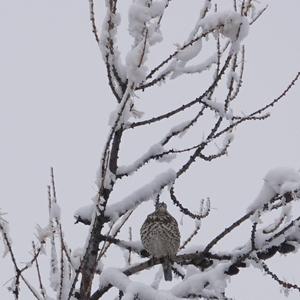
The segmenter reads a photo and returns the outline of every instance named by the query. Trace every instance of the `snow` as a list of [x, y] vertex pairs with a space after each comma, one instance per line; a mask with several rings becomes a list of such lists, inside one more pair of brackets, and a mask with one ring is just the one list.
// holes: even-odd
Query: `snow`
[[[106, 1], [107, 11], [106, 15], [104, 19], [100, 36], [99, 47], [101, 51], [104, 62], [107, 63], [107, 59], [109, 60], [109, 64], [115, 66], [118, 74], [124, 81], [126, 78], [126, 71], [124, 66], [120, 58], [120, 53], [116, 45], [117, 29], [121, 22], [121, 17], [118, 13], [112, 14], [110, 10], [108, 1]], [[114, 55], [110, 55], [110, 48], [109, 41], [112, 41], [114, 45]]]
[[137, 296], [144, 300], [177, 300], [181, 299], [171, 293], [167, 291], [161, 291], [154, 288], [143, 283], [130, 280], [122, 271], [114, 268], [105, 268], [99, 278], [100, 285], [99, 286], [100, 289], [104, 287], [109, 284], [114, 286], [123, 291], [124, 295], [122, 299], [127, 300], [133, 300]]
[[167, 2], [165, 1], [156, 1], [136, 0], [131, 5], [129, 9], [129, 26], [128, 28], [130, 35], [135, 39], [131, 49], [126, 56], [126, 64], [127, 78], [136, 84], [140, 83], [145, 80], [148, 68], [144, 64], [147, 58], [147, 54], [149, 50], [149, 47], [162, 40], [161, 32], [157, 23], [150, 21], [162, 15]]
[[136, 252], [140, 253], [144, 248], [141, 242], [142, 241], [120, 241], [120, 246], [123, 247], [121, 246], [128, 248], [130, 247], [134, 252]]
[[202, 48], [202, 40], [200, 39], [188, 46], [182, 50], [180, 50], [176, 56], [177, 59], [181, 61], [186, 62], [192, 59], [197, 56], [200, 52]]
[[59, 277], [58, 260], [57, 253], [54, 241], [54, 239], [52, 239], [51, 242], [51, 250], [50, 269], [50, 277], [49, 275], [50, 287], [55, 291], [57, 291], [59, 287], [60, 278]]
[[163, 0], [161, 1], [152, 1], [150, 8], [150, 10], [152, 18], [158, 17], [162, 15], [167, 4], [167, 0]]
[[130, 175], [131, 174], [139, 168], [150, 158], [156, 155], [160, 154], [164, 152], [164, 148], [160, 145], [162, 144], [153, 144], [149, 149], [149, 150], [133, 163], [131, 165], [127, 166], [120, 166], [118, 169], [117, 175], [118, 174], [126, 174]]
[[249, 23], [246, 17], [240, 15], [239, 13], [231, 11], [227, 11], [223, 12], [219, 12], [209, 15], [202, 19], [199, 23], [202, 29], [203, 33], [209, 32], [219, 29], [222, 35], [229, 38], [233, 45], [232, 51], [238, 51], [240, 42], [248, 35], [249, 29]]
[[130, 279], [123, 273], [119, 270], [114, 268], [105, 268], [99, 278], [99, 289], [103, 288], [104, 287], [109, 284], [110, 284], [119, 288], [120, 290], [125, 291], [127, 286], [130, 284]]
[[161, 144], [165, 144], [166, 140], [170, 139], [168, 138], [180, 132], [179, 138], [180, 137], [182, 137], [185, 133], [185, 129], [189, 126], [190, 122], [191, 121], [184, 121], [172, 127], [169, 132], [166, 136], [161, 142]]
[[116, 109], [111, 112], [109, 118], [108, 124], [110, 127], [114, 126], [115, 122], [119, 119], [119, 123], [124, 124], [126, 128], [126, 124], [128, 124], [129, 119], [132, 117], [136, 119], [140, 119], [144, 114], [143, 112], [136, 109], [135, 106], [133, 99], [134, 95], [133, 91], [125, 104], [125, 106], [121, 116], [119, 116], [119, 108]]
[[136, 31], [140, 31], [141, 28], [143, 28], [145, 22], [149, 21], [151, 18], [150, 12], [150, 8], [146, 6], [145, 5], [145, 1], [135, 1], [137, 2], [133, 2], [129, 9], [129, 31], [132, 35], [134, 38], [136, 35]]
[[132, 115], [133, 117], [137, 116], [138, 117], [143, 114], [143, 113], [136, 110], [132, 110], [133, 105], [132, 97], [129, 97], [129, 98], [126, 103], [121, 116], [120, 115], [120, 111], [119, 106], [114, 110], [111, 112], [109, 117], [108, 124], [111, 127], [113, 127], [115, 123], [119, 120], [119, 123], [124, 124], [126, 124]]
[[50, 215], [50, 219], [57, 219], [59, 220], [61, 215], [61, 211], [60, 207], [57, 203], [53, 202], [51, 204]]
[[217, 113], [220, 116], [227, 119], [227, 120], [231, 120], [233, 115], [232, 110], [230, 109], [227, 111], [225, 111], [225, 107], [224, 103], [219, 102], [206, 99], [203, 99], [202, 102], [204, 103]]
[[84, 207], [81, 207], [75, 211], [74, 216], [77, 219], [85, 220], [91, 222], [94, 210], [95, 210], [95, 205], [93, 202], [93, 204], [82, 206]]
[[271, 170], [267, 173], [264, 179], [264, 183], [262, 188], [258, 195], [252, 204], [249, 206], [248, 211], [251, 211], [256, 209], [261, 208], [273, 198], [276, 194], [282, 195], [288, 192], [294, 192], [300, 189], [300, 173], [292, 168], [286, 167], [279, 167]]
[[81, 260], [84, 255], [84, 252], [82, 248], [76, 248], [72, 253], [71, 258], [72, 264], [75, 269], [78, 269], [80, 266]]
[[[151, 2], [143, 0], [135, 0], [131, 5], [129, 9], [129, 15], [128, 13], [129, 21], [129, 26], [128, 30], [131, 35], [136, 41], [140, 41], [143, 39], [143, 35], [145, 24], [154, 18], [158, 17], [163, 14], [164, 9], [166, 5], [166, 1], [151, 1]], [[149, 6], [146, 4], [150, 4]]]
[[174, 65], [174, 69], [171, 79], [173, 79], [177, 77], [182, 74], [187, 74], [200, 73], [204, 71], [209, 69], [212, 65], [217, 63], [218, 59], [218, 58], [217, 54], [213, 54], [213, 55], [201, 63], [199, 64], [189, 66], [185, 66], [185, 65], [179, 63]]
[[[289, 237], [293, 236], [294, 233], [299, 231], [297, 227], [300, 221], [294, 221], [294, 226], [292, 226], [282, 234], [281, 234], [274, 238], [274, 235], [287, 226], [288, 222], [290, 222], [290, 214], [291, 206], [287, 205], [287, 209], [284, 207], [281, 211], [279, 216], [273, 220], [271, 224], [268, 225], [256, 230], [255, 239], [255, 243], [256, 247], [262, 251], [266, 250], [272, 246], [277, 246], [284, 242], [284, 241], [289, 240]], [[271, 237], [272, 241], [268, 241]], [[250, 248], [250, 243], [249, 246]]]
[[176, 177], [176, 172], [170, 168], [169, 170], [156, 176], [152, 181], [137, 190], [122, 200], [114, 204], [110, 205], [106, 207], [105, 215], [109, 217], [113, 220], [117, 219], [121, 215], [127, 211], [134, 208], [143, 202], [150, 199], [161, 191], [165, 187], [173, 183]]
[[108, 125], [111, 127], [113, 126], [116, 121], [118, 117], [118, 110], [116, 109], [117, 110], [112, 110], [109, 117], [108, 121]]
[[227, 149], [225, 148], [228, 147], [233, 140], [234, 138], [234, 134], [230, 132], [229, 133], [228, 132], [224, 138], [223, 143], [223, 149]]
[[143, 34], [145, 26], [145, 23], [149, 21], [151, 18], [150, 8], [145, 5], [144, 1], [137, 1], [133, 2], [129, 9], [128, 18], [129, 16], [129, 25], [128, 30], [132, 37], [139, 41], [143, 40]]
[[50, 275], [50, 279], [49, 277], [50, 282], [50, 286], [54, 291], [58, 291], [59, 290], [60, 282], [60, 274], [58, 270], [55, 271], [57, 272], [51, 272]]
[[110, 189], [112, 187], [112, 183], [114, 183], [116, 179], [116, 175], [111, 172], [109, 168], [107, 168], [106, 171], [104, 181], [104, 186], [106, 189]]
[[146, 61], [147, 47], [147, 42], [142, 41], [140, 41], [138, 45], [131, 49], [131, 51], [127, 54], [126, 58], [126, 62], [127, 78], [133, 82], [137, 84], [145, 80], [147, 73], [148, 68], [142, 64]]
[[36, 226], [36, 232], [37, 230], [36, 236], [40, 243], [41, 243], [45, 242], [46, 239], [52, 235], [52, 230], [51, 226], [47, 225], [47, 226], [43, 228], [38, 224]]
[[165, 155], [164, 155], [157, 160], [159, 162], [164, 162], [168, 163], [175, 159], [178, 156], [174, 153], [170, 153]]
[[144, 114], [144, 112], [136, 109], [135, 106], [132, 105], [130, 109], [130, 112], [132, 116], [136, 119], [140, 119]]
[[231, 69], [227, 76], [227, 88], [229, 89], [231, 85], [232, 80], [234, 82], [239, 82], [239, 77], [237, 73], [232, 70]]
[[16, 277], [14, 277], [11, 279], [11, 283], [7, 288], [8, 291], [11, 292], [18, 290], [18, 292], [20, 291], [20, 287], [16, 285]]
[[199, 269], [193, 265], [187, 265], [186, 268], [186, 273], [185, 277], [186, 279], [194, 275], [199, 273]]
[[[190, 66], [185, 66], [188, 62], [198, 56], [202, 49], [202, 36], [209, 38], [208, 33], [212, 32], [214, 36], [218, 31], [226, 38], [228, 38], [232, 45], [229, 53], [233, 54], [239, 51], [241, 41], [248, 35], [249, 27], [249, 23], [246, 17], [242, 16], [238, 13], [233, 11], [217, 12], [210, 14], [204, 17], [205, 13], [211, 6], [211, 1], [206, 1], [201, 12], [194, 28], [190, 34], [188, 39], [181, 48], [178, 44], [178, 53], [165, 69], [158, 74], [158, 77], [172, 73], [171, 80], [183, 74], [201, 73], [209, 68], [218, 61], [218, 55], [214, 54], [202, 63]], [[138, 83], [142, 81], [145, 74], [141, 74], [141, 70], [138, 70], [136, 61], [140, 61], [141, 56], [134, 53], [128, 63], [129, 71], [131, 80]], [[233, 72], [230, 72], [227, 78], [227, 85], [233, 80], [238, 81], [238, 75]], [[144, 55], [148, 53], [148, 46], [143, 42], [144, 51]], [[143, 39], [136, 39], [141, 43]], [[197, 35], [201, 27], [202, 31]], [[132, 51], [136, 52], [133, 47]], [[134, 36], [138, 36], [136, 32]]]
[[203, 246], [205, 245], [196, 244], [198, 245], [194, 245], [186, 247], [185, 248], [180, 250], [178, 253], [180, 255], [184, 254], [199, 253], [203, 251], [205, 247]]
[[300, 173], [292, 168], [286, 167], [279, 167], [277, 168], [272, 170], [268, 172], [264, 180], [275, 192], [279, 194], [283, 194], [287, 192], [293, 192], [300, 189]]
[[225, 37], [229, 38], [232, 42], [236, 41], [240, 41], [246, 37], [248, 33], [249, 29], [249, 24], [247, 18], [234, 11], [228, 11], [224, 12], [218, 12], [212, 15], [207, 16], [199, 23], [202, 28], [203, 32], [208, 32], [216, 29], [220, 27], [221, 28], [221, 32]]
[[61, 300], [62, 299], [68, 299], [69, 289], [70, 291], [71, 285], [71, 279], [69, 276], [69, 271], [67, 258], [64, 255], [63, 259], [62, 264], [63, 262], [62, 272], [63, 270], [62, 280], [60, 288], [60, 291], [57, 293]]
[[[279, 234], [278, 236], [274, 235], [273, 236], [269, 235], [265, 235], [260, 238], [263, 239], [264, 239], [265, 244], [264, 242], [265, 247], [263, 248], [269, 248], [272, 246], [277, 246], [288, 240], [292, 240], [293, 238], [298, 236], [299, 239], [299, 232], [300, 220], [296, 219], [294, 219], [292, 224], [294, 224], [285, 230], [283, 234]], [[268, 238], [271, 238], [271, 241], [268, 241]], [[283, 228], [281, 226], [281, 228], [279, 230]]]
[[[119, 129], [121, 125], [125, 124], [128, 120], [131, 115], [130, 111], [130, 107], [131, 107], [133, 103], [132, 101], [133, 87], [133, 83], [132, 81], [128, 81], [126, 90], [122, 97], [121, 101], [118, 105], [116, 110], [111, 114], [109, 119], [111, 130], [114, 131]], [[101, 177], [102, 175], [100, 171]]]
[[163, 273], [162, 268], [159, 268], [157, 272], [155, 274], [153, 282], [151, 283], [151, 287], [157, 290], [159, 287], [161, 280], [162, 282], [163, 277]]
[[205, 298], [206, 297], [217, 297], [218, 300], [223, 298], [222, 294], [226, 291], [225, 290], [229, 276], [224, 273], [228, 268], [232, 262], [219, 263], [216, 267], [202, 272], [194, 270], [195, 274], [191, 275], [187, 278], [173, 287], [171, 291], [175, 296], [180, 297], [186, 297], [191, 294], [200, 295]]
[[205, 0], [205, 4], [204, 2], [202, 9], [200, 11], [199, 17], [194, 28], [191, 32], [189, 36], [189, 41], [191, 41], [195, 36], [199, 30], [199, 29], [201, 25], [200, 23], [204, 16], [207, 11], [211, 9], [211, 4], [212, 6], [211, 0]]

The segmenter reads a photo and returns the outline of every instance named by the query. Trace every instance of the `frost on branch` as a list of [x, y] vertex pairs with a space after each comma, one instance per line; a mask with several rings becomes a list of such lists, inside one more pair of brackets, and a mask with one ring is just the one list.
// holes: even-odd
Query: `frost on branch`
[[50, 218], [53, 219], [60, 219], [61, 214], [61, 210], [60, 206], [56, 203], [54, 203], [56, 202], [52, 203], [50, 213]]
[[37, 223], [36, 228], [36, 232], [37, 230], [36, 236], [40, 243], [44, 243], [46, 239], [50, 237], [52, 234], [52, 230], [50, 226], [48, 224], [47, 226], [43, 228], [39, 225]]
[[3, 218], [4, 212], [3, 214], [0, 210], [0, 229], [3, 241], [4, 248], [3, 257], [4, 257], [8, 254], [9, 250], [9, 246], [13, 243], [12, 242], [9, 231], [9, 225], [7, 221]]

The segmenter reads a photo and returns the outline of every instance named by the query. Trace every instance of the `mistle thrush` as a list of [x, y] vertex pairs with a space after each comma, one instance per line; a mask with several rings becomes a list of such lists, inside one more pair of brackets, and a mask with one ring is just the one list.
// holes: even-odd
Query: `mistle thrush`
[[163, 262], [162, 264], [164, 273], [164, 277], [166, 281], [172, 281], [172, 272], [171, 265], [172, 259], [176, 256], [180, 243], [180, 234], [177, 221], [173, 216], [168, 213], [167, 209], [167, 205], [164, 203], [159, 203], [156, 209], [153, 213], [149, 214], [146, 219], [140, 230], [141, 238], [143, 245], [150, 255], [156, 258], [163, 258]]

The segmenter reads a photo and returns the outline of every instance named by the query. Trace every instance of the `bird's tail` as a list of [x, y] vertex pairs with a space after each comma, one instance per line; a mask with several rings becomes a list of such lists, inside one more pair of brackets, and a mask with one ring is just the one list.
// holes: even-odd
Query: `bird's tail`
[[164, 275], [165, 282], [166, 281], [172, 281], [172, 266], [170, 260], [166, 258], [163, 262], [162, 264]]

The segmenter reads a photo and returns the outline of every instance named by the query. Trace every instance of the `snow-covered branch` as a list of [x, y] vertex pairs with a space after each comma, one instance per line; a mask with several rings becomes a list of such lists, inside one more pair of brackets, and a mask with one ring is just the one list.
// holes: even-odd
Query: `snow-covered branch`
[[156, 176], [152, 181], [141, 188], [137, 190], [122, 200], [114, 204], [107, 206], [105, 213], [106, 216], [115, 221], [119, 216], [123, 214], [127, 211], [135, 208], [143, 202], [149, 200], [157, 195], [163, 189], [173, 183], [176, 177], [176, 173], [171, 169], [167, 171]]

